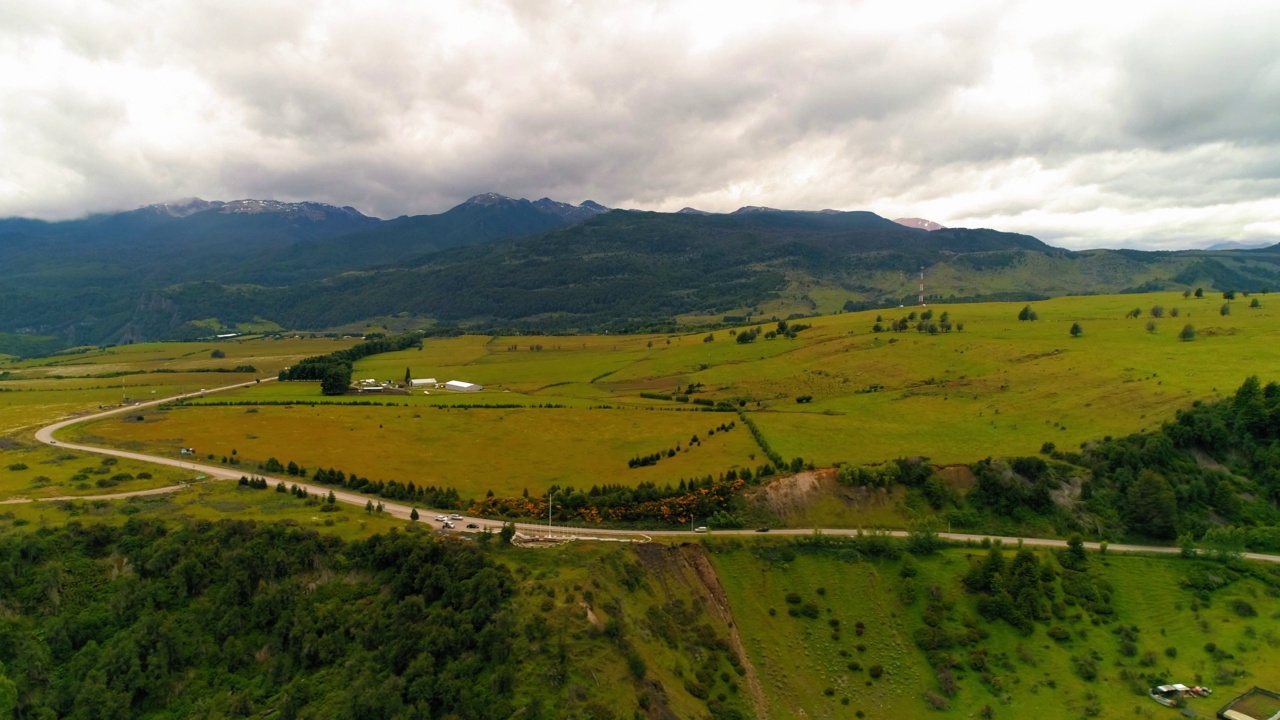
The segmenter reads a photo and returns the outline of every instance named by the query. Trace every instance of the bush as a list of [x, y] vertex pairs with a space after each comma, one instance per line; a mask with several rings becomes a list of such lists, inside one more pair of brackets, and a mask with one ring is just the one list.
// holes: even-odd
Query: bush
[[868, 669], [868, 673], [871, 678], [876, 679], [880, 678], [884, 674], [884, 670], [883, 666], [879, 664], [875, 664]]
[[8, 470], [13, 471], [20, 471], [27, 470], [28, 466], [24, 463], [17, 463], [11, 464], [8, 466]]
[[1256, 609], [1248, 602], [1242, 599], [1237, 599], [1232, 601], [1230, 605], [1232, 610], [1241, 617], [1255, 617], [1257, 613]]

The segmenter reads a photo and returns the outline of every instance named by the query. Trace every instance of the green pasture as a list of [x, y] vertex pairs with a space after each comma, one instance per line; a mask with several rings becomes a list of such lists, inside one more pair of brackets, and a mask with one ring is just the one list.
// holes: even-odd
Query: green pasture
[[[310, 468], [331, 467], [370, 478], [457, 488], [465, 496], [478, 497], [491, 490], [498, 496], [515, 497], [527, 490], [538, 495], [553, 485], [587, 488], [599, 484], [634, 484], [644, 481], [666, 482], [721, 473], [730, 468], [758, 465], [757, 449], [747, 429], [740, 424], [733, 431], [709, 436], [707, 431], [737, 419], [733, 414], [659, 410], [554, 408], [458, 409], [319, 405], [241, 407], [179, 407], [142, 413], [142, 417], [110, 418], [67, 429], [63, 437], [70, 441], [93, 442], [174, 457], [181, 447], [194, 447], [198, 457], [230, 458], [233, 450], [248, 470], [271, 457]], [[681, 452], [650, 467], [630, 469], [627, 463], [633, 457], [663, 451], [679, 445]], [[701, 445], [689, 446], [692, 435], [699, 435]]]
[[111, 458], [28, 441], [4, 439], [0, 451], [0, 500], [23, 498], [37, 499], [54, 497], [96, 495], [141, 490], [167, 486], [191, 480], [193, 474], [176, 468], [126, 459]]
[[[0, 362], [0, 437], [17, 435], [66, 416], [118, 405], [124, 402], [142, 402], [274, 375], [279, 369], [308, 356], [328, 353], [355, 344], [359, 339], [300, 338], [260, 339], [189, 343], [147, 343], [99, 348], [83, 348], [84, 352], [69, 351], [43, 358]], [[239, 365], [253, 365], [258, 373], [194, 372], [216, 368], [231, 369]], [[226, 357], [212, 358], [213, 351], [220, 350]]]
[[[113, 500], [89, 499], [0, 505], [0, 532], [24, 532], [69, 522], [121, 524], [134, 517], [168, 520], [214, 520], [229, 519], [286, 522], [307, 526], [348, 539], [367, 536], [407, 526], [408, 522], [387, 515], [369, 514], [360, 508], [339, 503], [337, 512], [321, 512], [322, 498], [299, 499], [288, 493], [276, 493], [273, 488], [265, 490], [248, 489], [228, 480], [196, 484], [178, 492]], [[132, 489], [121, 486], [104, 492]]]
[[[1085, 620], [1054, 621], [1070, 631], [1069, 639], [1054, 641], [1041, 623], [1026, 637], [1006, 624], [982, 620], [958, 581], [980, 549], [953, 549], [925, 559], [912, 558], [920, 573], [914, 580], [920, 597], [908, 603], [902, 599], [901, 561], [851, 562], [834, 557], [802, 554], [788, 562], [767, 562], [749, 545], [713, 543], [713, 558], [753, 664], [760, 670], [774, 718], [845, 718], [862, 709], [866, 717], [979, 717], [983, 706], [992, 706], [995, 718], [1178, 717], [1178, 711], [1159, 706], [1144, 695], [1148, 677], [1214, 688], [1212, 698], [1190, 700], [1190, 707], [1202, 717], [1212, 716], [1223, 703], [1254, 685], [1280, 686], [1280, 667], [1270, 660], [1280, 645], [1280, 608], [1275, 589], [1255, 579], [1239, 575], [1225, 587], [1201, 597], [1183, 585], [1197, 563], [1180, 559], [1090, 554], [1090, 560], [1113, 586], [1114, 621], [1095, 625]], [[990, 636], [981, 642], [1005, 691], [995, 694], [968, 667], [955, 670], [959, 690], [942, 713], [930, 709], [923, 694], [940, 690], [925, 654], [914, 645], [912, 633], [923, 624], [921, 599], [931, 586], [938, 587], [952, 607], [948, 617], [973, 621]], [[1088, 682], [1075, 674], [1071, 658], [1093, 649], [1099, 652], [1098, 679]], [[821, 608], [817, 619], [789, 616], [786, 595], [793, 592]], [[1137, 628], [1136, 654], [1124, 655], [1115, 627]], [[1244, 617], [1234, 608], [1236, 600], [1244, 600], [1257, 616]], [[884, 666], [884, 677], [873, 681], [866, 670], [875, 663]], [[1211, 641], [1221, 651], [1217, 657], [1204, 648]], [[856, 635], [855, 622], [865, 624], [865, 635]], [[839, 620], [839, 632], [833, 632], [832, 620]], [[964, 659], [968, 650], [951, 651]]]

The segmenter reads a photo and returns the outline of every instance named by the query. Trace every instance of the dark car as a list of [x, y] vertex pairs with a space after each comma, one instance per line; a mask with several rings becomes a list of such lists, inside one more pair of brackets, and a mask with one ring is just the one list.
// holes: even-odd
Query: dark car
[[757, 527], [756, 532], [761, 532], [761, 533], [770, 531], [770, 529], [771, 528], [762, 526], [762, 527]]
[[466, 526], [467, 529], [478, 529], [479, 527], [477, 524], [473, 523], [468, 523]]

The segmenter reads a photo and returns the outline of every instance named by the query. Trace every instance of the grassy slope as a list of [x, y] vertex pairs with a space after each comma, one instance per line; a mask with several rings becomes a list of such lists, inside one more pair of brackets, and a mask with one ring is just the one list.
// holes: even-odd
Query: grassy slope
[[[957, 671], [960, 690], [941, 717], [975, 717], [985, 704], [993, 707], [997, 717], [1077, 718], [1096, 706], [1103, 717], [1172, 717], [1176, 714], [1135, 693], [1133, 686], [1119, 676], [1126, 670], [1157, 675], [1167, 681], [1209, 685], [1216, 690], [1212, 699], [1191, 701], [1193, 709], [1207, 716], [1230, 698], [1254, 685], [1280, 686], [1280, 668], [1269, 660], [1280, 643], [1276, 628], [1280, 606], [1265, 585], [1254, 579], [1239, 580], [1213, 594], [1207, 606], [1180, 584], [1191, 564], [1184, 560], [1092, 555], [1091, 560], [1114, 586], [1115, 622], [1094, 627], [1087, 620], [1062, 622], [1073, 634], [1064, 644], [1049, 639], [1042, 624], [1027, 638], [1002, 623], [980, 623], [991, 635], [981, 644], [993, 658], [1005, 654], [1008, 667], [995, 669], [1004, 677], [1005, 695], [999, 696], [980, 683], [974, 671]], [[844, 718], [861, 709], [869, 718], [931, 716], [923, 694], [938, 689], [924, 652], [916, 648], [910, 635], [921, 623], [922, 598], [904, 607], [899, 601], [901, 561], [848, 562], [832, 557], [802, 555], [791, 562], [770, 564], [760, 559], [747, 548], [720, 550], [713, 556], [753, 662], [761, 669], [774, 717]], [[977, 617], [973, 599], [964, 594], [958, 580], [968, 566], [967, 555], [982, 551], [955, 549], [919, 562], [918, 588], [938, 585], [955, 605], [954, 614]], [[1096, 647], [1102, 655], [1098, 681], [1086, 682], [1073, 673], [1070, 657]], [[785, 595], [790, 591], [817, 603], [823, 610], [818, 620], [789, 617]], [[1113, 628], [1120, 624], [1139, 627], [1138, 656], [1122, 657]], [[1230, 610], [1231, 600], [1246, 598], [1260, 614], [1245, 620]], [[1202, 648], [1211, 640], [1236, 658], [1216, 662]], [[885, 667], [885, 677], [872, 681], [865, 670], [877, 662]], [[1147, 650], [1158, 656], [1154, 667], [1141, 667], [1138, 661]], [[841, 620], [840, 639], [834, 641], [829, 619]], [[857, 637], [853, 625], [864, 621], [866, 634]], [[1175, 659], [1164, 654], [1165, 647], [1178, 648]], [[857, 661], [864, 670], [850, 671], [848, 663]], [[1223, 667], [1229, 679], [1217, 677]]]

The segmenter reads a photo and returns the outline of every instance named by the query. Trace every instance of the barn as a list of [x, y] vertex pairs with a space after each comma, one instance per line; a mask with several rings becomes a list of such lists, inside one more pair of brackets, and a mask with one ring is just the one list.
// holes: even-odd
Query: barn
[[483, 386], [468, 382], [456, 380], [452, 380], [445, 383], [445, 389], [457, 392], [477, 392], [483, 390]]
[[436, 378], [426, 378], [424, 379], [411, 379], [410, 384], [411, 387], [435, 387], [437, 383]]

